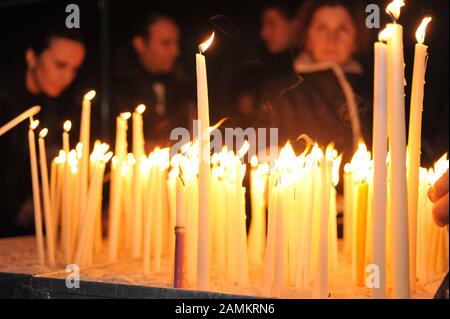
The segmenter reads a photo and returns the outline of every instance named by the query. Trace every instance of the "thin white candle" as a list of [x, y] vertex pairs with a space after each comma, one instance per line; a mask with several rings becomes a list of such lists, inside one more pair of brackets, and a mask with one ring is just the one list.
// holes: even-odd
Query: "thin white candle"
[[415, 291], [416, 273], [416, 238], [418, 194], [419, 186], [419, 173], [421, 150], [421, 133], [425, 75], [427, 59], [427, 46], [423, 44], [425, 35], [425, 30], [427, 25], [432, 19], [428, 17], [423, 19], [421, 24], [417, 30], [416, 35], [417, 42], [415, 46], [415, 51], [412, 84], [410, 110], [410, 116], [408, 140], [407, 169], [408, 195], [408, 211], [409, 233], [410, 277], [410, 282], [411, 290]]
[[45, 261], [44, 256], [44, 243], [43, 239], [42, 218], [40, 196], [39, 182], [37, 161], [35, 139], [34, 128], [35, 130], [39, 123], [39, 121], [37, 120], [31, 122], [29, 129], [28, 135], [30, 158], [30, 162], [32, 182], [34, 213], [35, 225], [36, 237], [37, 251], [39, 264], [43, 265]]
[[[393, 298], [410, 298], [409, 271], [408, 222], [406, 167], [406, 131], [405, 124], [404, 67], [403, 44], [403, 27], [395, 22], [387, 25], [392, 35], [387, 39], [388, 51], [388, 128], [391, 178], [390, 188], [391, 198], [392, 226], [392, 232], [395, 237], [392, 241], [392, 294]], [[400, 7], [404, 5], [403, 1], [394, 1], [388, 6], [387, 10], [392, 16], [394, 21], [398, 19], [400, 12]]]
[[38, 142], [39, 146], [40, 166], [41, 170], [41, 179], [43, 192], [44, 216], [45, 220], [46, 238], [49, 259], [49, 263], [52, 267], [55, 263], [55, 251], [54, 230], [52, 216], [53, 215], [51, 210], [49, 185], [47, 163], [47, 159], [45, 145], [45, 137], [48, 131], [45, 127], [39, 134], [39, 138]]
[[208, 87], [207, 79], [206, 62], [203, 54], [211, 44], [214, 38], [214, 32], [209, 40], [199, 46], [200, 53], [196, 54], [197, 86], [197, 92], [198, 112], [200, 152], [199, 177], [199, 213], [198, 236], [197, 287], [202, 290], [207, 290], [209, 287], [209, 240], [208, 236], [209, 226], [209, 207], [210, 161], [209, 114]]
[[[374, 246], [373, 249], [373, 263], [379, 267], [380, 271], [380, 283], [379, 287], [373, 289], [373, 298], [379, 299], [385, 297], [386, 284], [385, 286], [386, 271], [385, 267], [386, 223], [387, 187], [387, 168], [386, 164], [387, 148], [387, 98], [386, 94], [387, 90], [387, 45], [381, 41], [374, 44], [374, 82], [373, 149], [374, 172], [373, 183], [373, 204], [372, 216], [373, 234], [377, 237], [372, 242]], [[380, 40], [383, 40], [383, 33], [380, 33]]]

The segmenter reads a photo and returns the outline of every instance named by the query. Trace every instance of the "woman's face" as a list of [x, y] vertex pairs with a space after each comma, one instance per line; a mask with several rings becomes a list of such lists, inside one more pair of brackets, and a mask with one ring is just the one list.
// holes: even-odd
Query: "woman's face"
[[343, 6], [324, 6], [316, 10], [312, 18], [310, 26], [307, 32], [306, 49], [311, 53], [314, 60], [318, 62], [334, 62], [343, 65], [349, 62], [356, 48], [356, 32], [353, 20], [349, 12]]

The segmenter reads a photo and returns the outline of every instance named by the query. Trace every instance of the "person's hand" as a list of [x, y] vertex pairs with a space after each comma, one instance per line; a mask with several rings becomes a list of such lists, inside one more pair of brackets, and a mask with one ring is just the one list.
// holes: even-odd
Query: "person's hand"
[[429, 199], [434, 203], [432, 211], [434, 220], [437, 225], [442, 226], [448, 225], [449, 221], [449, 170], [429, 189], [428, 194]]

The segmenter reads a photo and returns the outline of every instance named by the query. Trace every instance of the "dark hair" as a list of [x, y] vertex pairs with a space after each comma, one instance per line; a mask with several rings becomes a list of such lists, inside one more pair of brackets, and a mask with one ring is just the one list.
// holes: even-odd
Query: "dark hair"
[[35, 54], [39, 55], [50, 46], [50, 44], [53, 39], [60, 38], [72, 40], [78, 42], [83, 45], [85, 45], [84, 39], [82, 35], [78, 29], [70, 29], [64, 26], [58, 25], [52, 25], [46, 29], [33, 34], [32, 38], [31, 38], [27, 47], [33, 50]]
[[365, 26], [364, 8], [361, 3], [361, 1], [355, 0], [306, 0], [300, 7], [297, 14], [298, 20], [297, 36], [299, 47], [299, 49], [304, 49], [306, 41], [308, 30], [311, 24], [312, 19], [317, 10], [325, 6], [340, 6], [346, 9], [349, 13], [353, 20], [356, 32], [357, 53], [361, 53], [367, 50], [367, 46], [369, 35]]
[[296, 13], [298, 6], [298, 1], [296, 0], [269, 0], [265, 1], [262, 7], [262, 13], [270, 9], [278, 11], [283, 17], [290, 21], [294, 19], [296, 17]]
[[134, 35], [138, 35], [143, 37], [144, 38], [148, 38], [149, 34], [149, 28], [154, 24], [162, 20], [170, 21], [176, 25], [178, 25], [174, 18], [167, 14], [163, 13], [155, 12], [150, 13], [146, 14], [144, 18], [138, 20], [137, 25], [136, 24]]

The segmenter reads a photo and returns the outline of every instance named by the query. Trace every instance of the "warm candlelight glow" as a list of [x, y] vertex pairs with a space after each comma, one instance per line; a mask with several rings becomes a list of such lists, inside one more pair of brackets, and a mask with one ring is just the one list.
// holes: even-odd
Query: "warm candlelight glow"
[[141, 104], [136, 107], [136, 112], [140, 114], [141, 114], [146, 110], [146, 106], [143, 104]]
[[351, 161], [351, 166], [354, 177], [357, 182], [366, 182], [370, 172], [370, 161], [371, 155], [368, 151], [366, 145], [361, 142], [358, 144], [358, 148], [353, 157]]
[[66, 120], [63, 125], [63, 128], [65, 132], [69, 132], [71, 129], [72, 125], [70, 120]]
[[250, 146], [250, 145], [247, 140], [245, 140], [242, 146], [238, 151], [237, 154], [239, 158], [240, 158], [244, 157], [248, 150], [249, 150]]
[[39, 124], [39, 120], [36, 120], [32, 121], [30, 125], [30, 129], [32, 130], [36, 129]]
[[424, 42], [426, 30], [428, 23], [433, 19], [430, 17], [424, 17], [420, 25], [417, 30], [415, 35], [418, 43], [422, 43], [423, 44]]
[[393, 0], [386, 8], [386, 12], [392, 17], [394, 21], [398, 20], [398, 19], [400, 15], [400, 8], [404, 6], [405, 6], [405, 2], [402, 0]]
[[393, 33], [394, 30], [392, 25], [387, 25], [379, 34], [378, 39], [379, 37], [379, 41], [385, 42], [390, 38], [392, 37]]
[[102, 160], [105, 164], [106, 163], [112, 158], [113, 154], [113, 152], [111, 151], [107, 153], [103, 156]]
[[44, 128], [40, 131], [39, 136], [41, 138], [45, 138], [48, 132], [48, 129], [46, 128]]
[[[122, 119], [127, 120], [131, 117], [131, 113], [129, 112], [123, 112], [125, 113], [121, 113], [120, 115]], [[145, 106], [144, 107], [145, 109]]]
[[95, 96], [96, 95], [96, 91], [94, 90], [92, 90], [90, 91], [84, 95], [84, 99], [87, 100], [91, 101]]
[[215, 33], [213, 32], [209, 39], [201, 44], [199, 46], [199, 51], [202, 53], [204, 53], [209, 47], [212, 43], [215, 35]]
[[256, 168], [258, 166], [259, 162], [258, 157], [255, 155], [253, 155], [250, 160], [251, 167]]

